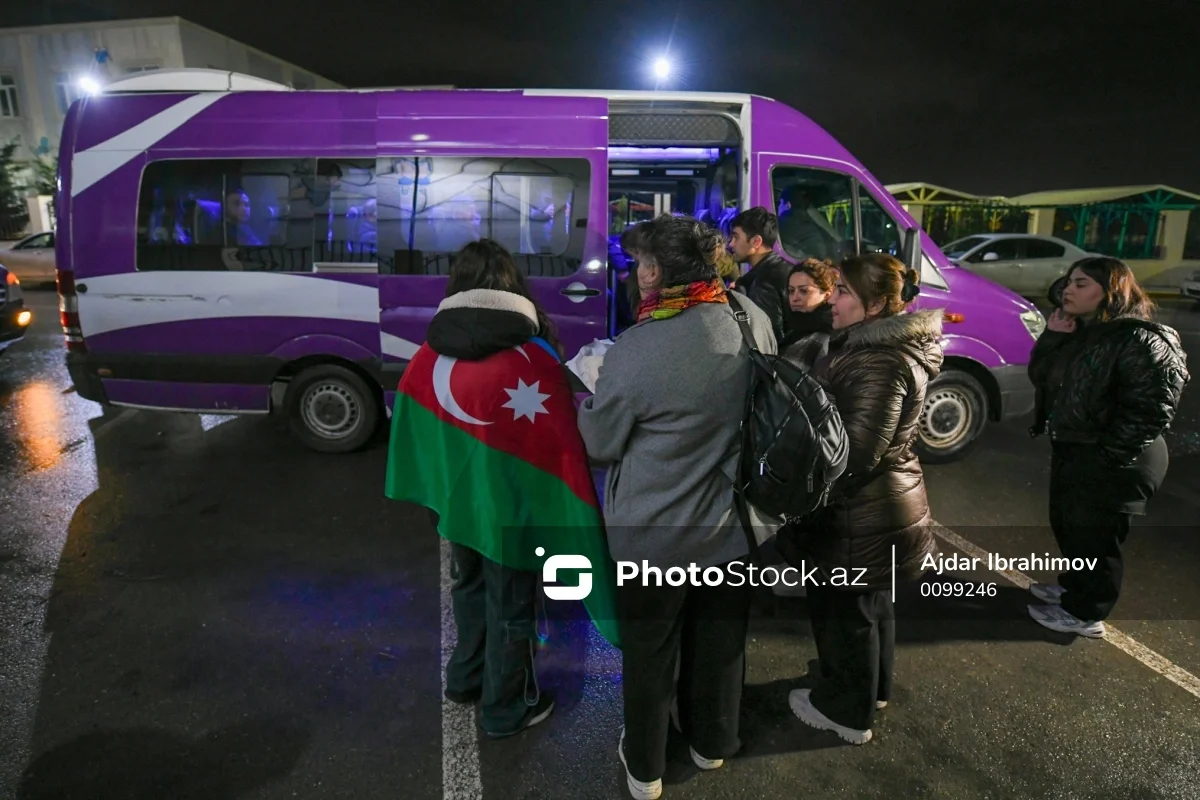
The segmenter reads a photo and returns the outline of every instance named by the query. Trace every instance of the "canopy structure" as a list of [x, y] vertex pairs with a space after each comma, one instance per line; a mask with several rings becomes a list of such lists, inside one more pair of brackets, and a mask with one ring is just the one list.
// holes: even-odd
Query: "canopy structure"
[[928, 183], [914, 182], [889, 185], [888, 190], [915, 215], [923, 217], [922, 225], [938, 242], [976, 233], [993, 232], [1025, 232], [1052, 235], [1070, 242], [1084, 250], [1127, 259], [1172, 261], [1200, 259], [1200, 214], [1192, 213], [1200, 204], [1200, 194], [1161, 184], [1041, 191], [1008, 197], [977, 195]]

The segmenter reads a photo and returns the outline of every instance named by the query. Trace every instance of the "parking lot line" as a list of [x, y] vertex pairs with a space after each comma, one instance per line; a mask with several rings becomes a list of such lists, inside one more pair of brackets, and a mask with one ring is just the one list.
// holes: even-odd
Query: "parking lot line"
[[[1200, 699], [1200, 679], [1112, 626], [1106, 623], [1106, 641], [1193, 695]], [[975, 545], [951, 530], [935, 522], [934, 531], [937, 536], [969, 556], [977, 558], [986, 563], [989, 555], [987, 551]], [[1020, 588], [1028, 590], [1034, 581], [1022, 572], [1014, 570], [993, 570]]]
[[480, 770], [479, 744], [475, 723], [475, 711], [473, 706], [456, 704], [445, 698], [446, 667], [454, 648], [457, 637], [452, 604], [451, 545], [443, 538], [440, 542], [441, 575], [441, 683], [443, 691], [442, 706], [442, 749], [443, 797], [449, 800], [482, 800], [483, 794]]

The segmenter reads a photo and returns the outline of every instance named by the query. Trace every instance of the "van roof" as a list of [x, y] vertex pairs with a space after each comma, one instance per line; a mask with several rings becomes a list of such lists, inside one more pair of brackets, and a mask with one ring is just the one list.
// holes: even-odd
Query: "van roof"
[[[149, 71], [111, 82], [102, 88], [105, 94], [133, 93], [263, 91], [296, 91], [292, 86], [233, 71], [197, 68]], [[457, 89], [449, 87], [372, 87], [359, 89], [315, 89], [303, 91], [334, 92], [367, 92], [432, 90], [447, 91], [519, 91], [532, 96], [568, 96], [601, 97], [615, 101], [684, 101], [733, 105], [748, 104], [755, 95], [744, 93], [632, 90], [566, 89]]]

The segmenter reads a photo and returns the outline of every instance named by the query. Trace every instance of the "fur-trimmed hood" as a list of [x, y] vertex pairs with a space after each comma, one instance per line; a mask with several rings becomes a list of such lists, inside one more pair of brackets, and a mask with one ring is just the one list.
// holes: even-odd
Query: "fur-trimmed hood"
[[430, 324], [426, 339], [431, 349], [440, 354], [466, 360], [479, 360], [497, 352], [522, 344], [539, 334], [537, 310], [533, 303], [525, 297], [514, 293], [488, 289], [471, 289], [446, 297], [440, 304]]
[[854, 350], [888, 348], [897, 349], [910, 356], [925, 368], [931, 377], [938, 375], [943, 359], [943, 353], [941, 344], [944, 309], [928, 309], [914, 312], [905, 312], [867, 322], [860, 322], [835, 335], [830, 350]]

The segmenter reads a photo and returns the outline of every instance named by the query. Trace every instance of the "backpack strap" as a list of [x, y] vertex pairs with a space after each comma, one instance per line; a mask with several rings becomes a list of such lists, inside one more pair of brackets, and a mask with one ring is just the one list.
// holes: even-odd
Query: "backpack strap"
[[[762, 559], [758, 543], [754, 534], [747, 503], [741, 491], [745, 484], [743, 452], [748, 443], [749, 431], [744, 422], [751, 410], [750, 399], [748, 395], [742, 424], [741, 449], [737, 458], [736, 482], [734, 489], [735, 507], [748, 544], [750, 557], [761, 567]], [[748, 323], [749, 316], [731, 291], [727, 296], [735, 318], [738, 323], [744, 340], [751, 352], [759, 350]]]
[[757, 343], [750, 330], [748, 322], [749, 316], [745, 310], [743, 309], [734, 292], [727, 292], [727, 297], [735, 319], [738, 323], [744, 340], [751, 351], [758, 350]]

